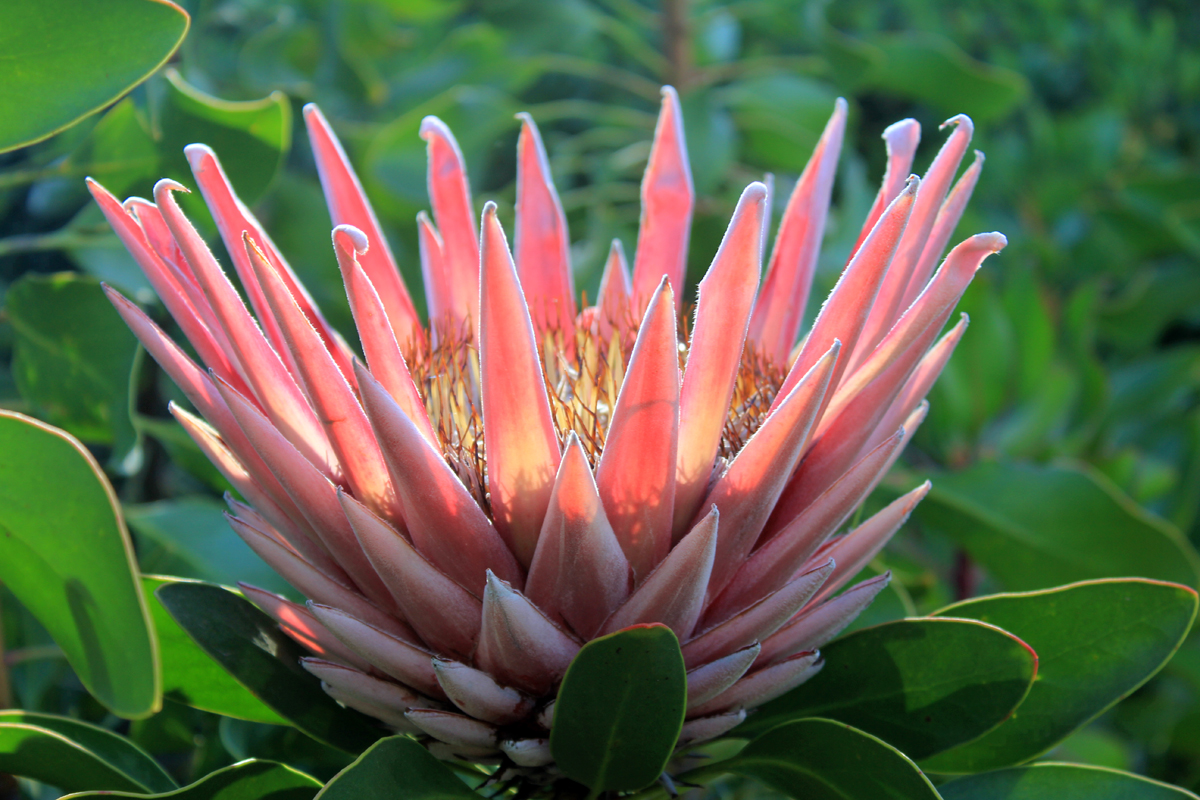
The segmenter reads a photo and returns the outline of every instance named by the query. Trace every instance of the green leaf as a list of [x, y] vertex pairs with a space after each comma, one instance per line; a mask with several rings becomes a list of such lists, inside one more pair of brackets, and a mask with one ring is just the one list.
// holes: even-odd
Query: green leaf
[[593, 792], [638, 790], [655, 780], [661, 773], [673, 751], [682, 726], [686, 701], [686, 673], [676, 634], [661, 624], [635, 626], [591, 641], [580, 650], [565, 675], [555, 706], [555, 722], [551, 734], [551, 749], [559, 768], [569, 777], [589, 787]]
[[[911, 597], [899, 580], [889, 580], [886, 586], [867, 607], [840, 635], [844, 636], [862, 629], [908, 617], [918, 616]], [[883, 574], [883, 570], [867, 565], [847, 584], [851, 586]]]
[[1047, 762], [1021, 768], [1007, 769], [959, 779], [938, 787], [943, 800], [1188, 800], [1198, 800], [1197, 795], [1183, 789], [1136, 775], [1112, 769], [1081, 765]]
[[15, 332], [13, 372], [19, 391], [47, 420], [86, 442], [111, 445], [122, 455], [137, 439], [128, 412], [129, 382], [138, 343], [102, 293], [98, 280], [68, 273], [54, 275], [27, 275], [15, 283], [6, 295], [6, 310]]
[[7, 109], [0, 119], [0, 152], [31, 144], [47, 137], [106, 106], [147, 78], [173, 54], [188, 30], [189, 17], [179, 6], [163, 0], [6, 0], [3, 25], [0, 29], [0, 49], [6, 64], [5, 79], [0, 84], [0, 108]]
[[165, 420], [139, 414], [135, 411], [132, 418], [135, 429], [142, 434], [151, 436], [159, 442], [167, 452], [173, 464], [218, 492], [233, 491], [233, 487], [212, 464], [178, 422], [173, 419]]
[[[377, 741], [354, 762], [336, 775], [317, 796], [320, 800], [392, 800], [402, 793], [404, 800], [449, 800], [454, 797], [463, 800], [478, 800], [478, 796], [472, 791], [441, 762], [409, 736], [394, 736]], [[397, 787], [403, 786], [403, 792], [397, 793]]]
[[155, 141], [131, 98], [126, 98], [105, 112], [85, 139], [56, 168], [64, 176], [53, 180], [68, 180], [76, 190], [84, 189], [80, 177], [87, 175], [101, 182], [112, 192], [120, 196], [136, 186], [148, 190], [158, 171], [159, 159]]
[[778, 73], [734, 82], [717, 93], [718, 98], [730, 108], [742, 141], [741, 156], [747, 163], [765, 168], [798, 172], [802, 170], [833, 110], [837, 94], [825, 83], [802, 76], [783, 73]]
[[947, 39], [936, 34], [907, 32], [876, 37], [871, 42], [885, 54], [885, 60], [863, 80], [866, 87], [885, 90], [900, 96], [928, 103], [946, 114], [966, 113], [979, 122], [1003, 117], [1029, 93], [1028, 83], [1020, 73], [986, 64], [972, 58]]
[[191, 176], [183, 150], [186, 145], [200, 141], [213, 149], [242, 200], [248, 205], [254, 204], [269, 188], [285, 159], [291, 145], [291, 110], [285, 95], [277, 91], [257, 101], [231, 102], [207, 95], [190, 85], [172, 68], [164, 72], [169, 83], [168, 97], [160, 119], [162, 152], [171, 173], [183, 176]]
[[178, 624], [214, 659], [268, 707], [317, 740], [348, 752], [357, 753], [369, 746], [384, 733], [376, 722], [363, 714], [341, 707], [321, 689], [319, 680], [304, 670], [298, 660], [307, 654], [298, 645], [279, 630], [274, 620], [237, 594], [223, 587], [199, 582], [179, 582], [160, 586], [154, 593]]
[[98, 464], [77, 440], [46, 424], [12, 412], [0, 411], [0, 542], [0, 579], [51, 634], [86, 688], [107, 707], [120, 716], [137, 718], [149, 715], [161, 707], [160, 680], [156, 648], [145, 602], [137, 584], [133, 551], [115, 497]]
[[1039, 673], [1026, 701], [1010, 719], [979, 739], [922, 763], [929, 772], [972, 773], [1021, 763], [1039, 755], [1140, 686], [1168, 661], [1188, 633], [1197, 610], [1197, 592], [1184, 586], [1144, 580], [1106, 580], [1038, 592], [987, 597], [962, 602], [936, 612], [938, 616], [978, 619], [1011, 631], [1035, 648], [1039, 656]]
[[148, 598], [151, 617], [157, 636], [162, 667], [164, 697], [192, 707], [229, 717], [259, 722], [287, 725], [287, 721], [274, 712], [209, 656], [175, 621], [153, 595], [159, 586], [180, 582], [173, 578], [154, 576], [142, 576], [142, 587]]
[[311, 800], [321, 785], [317, 780], [286, 765], [268, 761], [248, 760], [211, 773], [195, 783], [178, 790], [152, 795], [102, 791], [90, 791], [67, 795], [61, 800], [77, 800], [114, 797], [147, 799], [152, 798], [171, 798], [175, 800]]
[[124, 506], [128, 526], [139, 539], [139, 561], [144, 573], [168, 574], [226, 584], [242, 581], [282, 594], [295, 596], [295, 592], [236, 535], [224, 517], [225, 506], [201, 497], [191, 497], [182, 499]]
[[952, 537], [1009, 590], [1024, 591], [1101, 578], [1137, 576], [1199, 586], [1197, 553], [1174, 527], [1142, 510], [1108, 481], [1090, 469], [994, 462], [980, 463], [964, 471], [940, 474], [933, 479], [934, 488], [914, 513], [923, 523]]
[[811, 718], [793, 721], [774, 728], [751, 742], [734, 758], [704, 768], [705, 772], [732, 772], [753, 778], [786, 795], [809, 800], [938, 800], [938, 793], [913, 762], [898, 750], [876, 737], [834, 720]]
[[141, 786], [147, 791], [169, 791], [177, 787], [176, 783], [151, 756], [128, 739], [99, 726], [66, 717], [21, 710], [0, 711], [0, 725], [16, 725], [37, 727], [56, 733], [88, 751], [89, 755], [104, 762]]
[[45, 714], [15, 710], [0, 712], [0, 772], [26, 777], [69, 791], [92, 789], [110, 789], [143, 792], [173, 790], [177, 785], [149, 755], [129, 741], [105, 729], [72, 719]]
[[142, 792], [145, 788], [100, 757], [65, 736], [54, 731], [33, 725], [0, 723], [0, 768], [3, 772], [55, 785], [66, 791], [76, 791], [90, 789], [116, 789]]
[[924, 758], [978, 737], [1005, 720], [1027, 695], [1037, 669], [1037, 656], [1027, 644], [1002, 629], [975, 621], [940, 619], [908, 619], [866, 629], [834, 641], [824, 649], [825, 665], [820, 673], [796, 689], [763, 706], [736, 730], [739, 735], [750, 736], [799, 717], [820, 716], [844, 722], [889, 742], [913, 758]]

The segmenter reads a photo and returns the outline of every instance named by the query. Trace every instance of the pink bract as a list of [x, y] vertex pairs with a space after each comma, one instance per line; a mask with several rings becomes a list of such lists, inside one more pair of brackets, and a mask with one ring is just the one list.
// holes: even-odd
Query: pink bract
[[642, 215], [632, 273], [615, 241], [595, 305], [577, 310], [567, 227], [537, 126], [521, 114], [513, 249], [490, 201], [477, 219], [459, 146], [440, 119], [425, 119], [433, 219], [418, 216], [428, 324], [423, 324], [351, 164], [319, 109], [304, 112], [333, 223], [333, 246], [359, 333], [358, 353], [328, 324], [269, 237], [234, 193], [214, 153], [198, 144], [186, 153], [236, 269], [241, 294], [173, 198], [184, 186], [164, 179], [149, 200], [119, 201], [93, 181], [89, 189], [203, 363], [198, 365], [139, 308], [106, 287], [117, 310], [199, 413], [171, 411], [247, 502], [230, 499], [230, 523], [249, 545], [310, 601], [306, 607], [249, 586], [244, 592], [313, 655], [303, 663], [338, 701], [424, 739], [438, 755], [509, 762], [534, 771], [553, 765], [548, 742], [554, 692], [574, 655], [590, 638], [651, 621], [671, 627], [682, 644], [688, 675], [688, 714], [681, 745], [713, 738], [735, 727], [749, 710], [811, 678], [822, 666], [818, 650], [856, 617], [888, 582], [885, 574], [837, 594], [887, 542], [930, 488], [924, 483], [843, 535], [836, 533], [893, 464], [926, 413], [925, 396], [965, 330], [965, 318], [937, 340], [982, 259], [1006, 246], [998, 232], [971, 236], [935, 268], [979, 175], [982, 156], [951, 186], [972, 135], [972, 122], [962, 115], [923, 179], [909, 175], [920, 127], [909, 119], [887, 129], [888, 169], [854, 253], [807, 335], [797, 344], [826, 219], [848, 106], [840, 100], [787, 205], [759, 287], [770, 191], [757, 181], [746, 188], [698, 293], [689, 337], [680, 302], [694, 200], [678, 98], [667, 86], [642, 189]]

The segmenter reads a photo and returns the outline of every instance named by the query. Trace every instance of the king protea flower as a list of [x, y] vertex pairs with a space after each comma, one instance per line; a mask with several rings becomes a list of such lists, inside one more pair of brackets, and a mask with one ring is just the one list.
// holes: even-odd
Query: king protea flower
[[198, 365], [134, 304], [106, 288], [120, 314], [204, 418], [173, 405], [171, 412], [246, 501], [228, 498], [232, 528], [309, 601], [305, 606], [247, 585], [243, 591], [314, 655], [303, 663], [338, 701], [425, 740], [440, 755], [548, 767], [554, 693], [583, 643], [631, 625], [661, 622], [678, 635], [688, 670], [688, 711], [681, 746], [727, 733], [753, 708], [797, 686], [822, 668], [818, 649], [852, 621], [886, 584], [885, 574], [838, 593], [889, 540], [930, 486], [916, 487], [847, 533], [834, 535], [895, 461], [926, 413], [925, 396], [965, 329], [965, 319], [937, 339], [981, 260], [1006, 245], [1000, 233], [979, 234], [959, 244], [933, 272], [981, 171], [981, 155], [951, 189], [973, 129], [962, 115], [922, 181], [909, 173], [920, 130], [912, 119], [887, 128], [888, 172], [851, 258], [807, 335], [796, 344], [822, 238], [847, 111], [840, 100], [785, 209], [761, 288], [759, 271], [770, 214], [770, 187], [756, 181], [745, 189], [698, 294], [688, 336], [680, 302], [694, 198], [677, 95], [666, 87], [642, 191], [643, 210], [632, 272], [614, 241], [595, 306], [578, 309], [565, 219], [534, 120], [521, 114], [513, 251], [490, 201], [478, 224], [461, 153], [449, 129], [435, 117], [424, 120], [433, 219], [417, 216], [429, 324], [421, 322], [376, 218], [345, 153], [315, 105], [304, 113], [334, 226], [332, 239], [366, 362], [325, 320], [270, 238], [234, 193], [213, 151], [191, 144], [185, 154], [237, 271], [248, 306], [176, 202], [179, 182], [160, 180], [153, 198], [119, 201], [94, 182], [90, 190], [205, 366]]

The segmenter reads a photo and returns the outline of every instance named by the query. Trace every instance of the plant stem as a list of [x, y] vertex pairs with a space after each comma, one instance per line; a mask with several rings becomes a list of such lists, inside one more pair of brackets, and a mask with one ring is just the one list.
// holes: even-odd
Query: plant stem
[[685, 92], [689, 82], [691, 71], [691, 54], [689, 22], [689, 0], [664, 0], [662, 6], [663, 38], [664, 50], [668, 63], [667, 82], [675, 87], [681, 95]]
[[104, 235], [85, 234], [80, 231], [61, 229], [45, 233], [17, 235], [0, 239], [0, 257], [27, 252], [38, 252], [109, 243], [111, 237]]
[[12, 706], [11, 686], [9, 678], [8, 666], [4, 656], [5, 644], [3, 618], [3, 608], [0, 604], [0, 710], [6, 709]]

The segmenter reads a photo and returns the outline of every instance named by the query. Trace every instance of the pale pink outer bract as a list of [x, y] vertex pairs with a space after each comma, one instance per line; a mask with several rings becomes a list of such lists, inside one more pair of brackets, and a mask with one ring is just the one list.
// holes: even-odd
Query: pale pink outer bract
[[[671, 627], [681, 642], [688, 671], [688, 711], [680, 746], [721, 736], [753, 709], [811, 677], [822, 665], [818, 651], [866, 607], [889, 579], [882, 575], [837, 594], [882, 548], [930, 487], [920, 485], [847, 533], [835, 535], [899, 456], [926, 413], [925, 396], [964, 332], [965, 318], [937, 340], [981, 260], [1006, 244], [997, 232], [971, 236], [934, 270], [980, 173], [982, 157], [950, 188], [973, 132], [963, 115], [922, 181], [909, 175], [920, 127], [909, 119], [887, 129], [888, 169], [853, 256], [803, 341], [796, 345], [822, 239], [848, 107], [840, 100], [783, 213], [761, 289], [759, 279], [771, 199], [763, 183], [746, 187], [706, 277], [702, 280], [682, 368], [679, 307], [694, 200], [678, 98], [667, 86], [642, 189], [642, 217], [632, 275], [615, 241], [595, 306], [577, 310], [566, 221], [537, 126], [521, 114], [514, 252], [490, 202], [477, 222], [462, 155], [449, 128], [432, 116], [425, 121], [433, 218], [418, 217], [430, 330], [425, 333], [381, 228], [341, 145], [315, 105], [304, 113], [334, 227], [333, 242], [367, 365], [324, 319], [278, 250], [233, 191], [214, 153], [199, 144], [186, 149], [196, 180], [231, 255], [247, 304], [172, 197], [183, 185], [162, 180], [150, 200], [120, 201], [89, 180], [93, 195], [204, 365], [196, 364], [137, 306], [105, 287], [120, 314], [201, 415], [171, 407], [185, 429], [248, 503], [230, 499], [230, 522], [244, 540], [310, 601], [306, 607], [248, 585], [244, 592], [314, 655], [303, 662], [333, 697], [396, 730], [420, 734], [441, 756], [486, 759], [504, 755], [518, 767], [548, 767], [552, 700], [559, 681], [583, 642], [631, 625], [655, 622]], [[775, 368], [781, 384], [734, 452], [722, 458], [737, 383], [754, 356]], [[472, 473], [447, 437], [445, 402], [483, 421], [474, 446], [486, 445], [485, 468]], [[460, 359], [449, 402], [413, 380], [437, 352]], [[560, 403], [590, 403], [604, 442], [587, 444], [565, 421]], [[605, 364], [615, 404], [578, 374], [554, 372], [555, 358]]]

